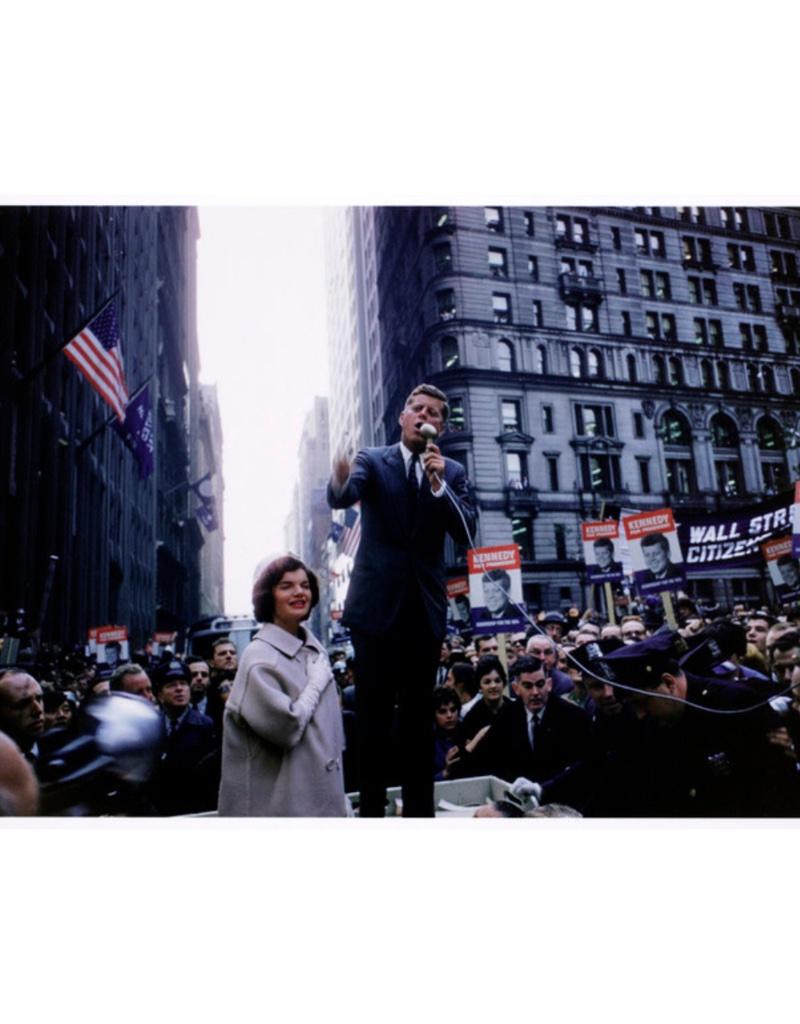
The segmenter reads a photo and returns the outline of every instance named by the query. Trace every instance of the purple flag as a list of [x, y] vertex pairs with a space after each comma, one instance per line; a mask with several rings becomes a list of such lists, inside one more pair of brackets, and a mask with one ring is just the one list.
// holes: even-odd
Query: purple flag
[[128, 402], [123, 423], [115, 421], [113, 425], [137, 461], [140, 480], [145, 480], [152, 474], [154, 467], [154, 442], [152, 406], [149, 391], [149, 385], [145, 384], [137, 394]]
[[209, 532], [216, 530], [219, 525], [216, 512], [216, 501], [212, 491], [211, 478], [213, 473], [209, 472], [202, 478], [189, 486], [201, 503], [195, 509], [194, 514]]

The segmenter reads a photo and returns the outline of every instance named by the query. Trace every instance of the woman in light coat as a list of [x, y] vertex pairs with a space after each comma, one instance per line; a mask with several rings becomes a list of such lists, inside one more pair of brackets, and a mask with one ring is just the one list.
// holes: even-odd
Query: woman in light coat
[[254, 615], [263, 624], [242, 656], [223, 718], [222, 774], [219, 796], [220, 816], [345, 816], [347, 807], [342, 774], [343, 725], [338, 696], [328, 657], [318, 640], [302, 625], [319, 599], [317, 580], [301, 561], [290, 555], [275, 558], [258, 573], [253, 590]]

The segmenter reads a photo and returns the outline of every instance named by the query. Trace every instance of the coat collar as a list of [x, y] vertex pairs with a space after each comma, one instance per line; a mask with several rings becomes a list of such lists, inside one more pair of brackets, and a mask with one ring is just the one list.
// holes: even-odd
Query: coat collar
[[321, 651], [320, 644], [307, 627], [303, 627], [305, 634], [305, 640], [294, 636], [273, 623], [265, 623], [256, 634], [256, 638], [264, 641], [292, 659], [305, 645], [316, 651]]

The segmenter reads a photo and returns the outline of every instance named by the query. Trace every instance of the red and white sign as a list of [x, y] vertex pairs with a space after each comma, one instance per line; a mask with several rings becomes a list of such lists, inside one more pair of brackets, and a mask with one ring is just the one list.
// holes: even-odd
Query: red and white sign
[[519, 546], [509, 545], [468, 550], [469, 590], [473, 633], [482, 635], [517, 631], [527, 626], [528, 618], [524, 611]]

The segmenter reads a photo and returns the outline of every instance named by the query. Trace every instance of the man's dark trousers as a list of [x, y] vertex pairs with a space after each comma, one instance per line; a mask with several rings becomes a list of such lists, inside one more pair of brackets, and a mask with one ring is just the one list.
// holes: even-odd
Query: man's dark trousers
[[418, 590], [412, 586], [390, 631], [380, 636], [369, 635], [353, 629], [351, 633], [355, 654], [356, 703], [359, 743], [360, 817], [382, 817], [385, 812], [391, 733], [395, 701], [399, 712], [400, 768], [404, 817], [430, 817], [434, 815], [433, 792], [433, 726], [432, 695], [442, 639], [434, 636]]

